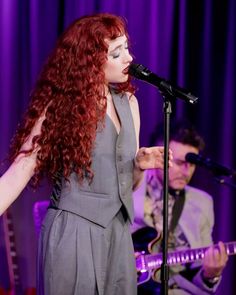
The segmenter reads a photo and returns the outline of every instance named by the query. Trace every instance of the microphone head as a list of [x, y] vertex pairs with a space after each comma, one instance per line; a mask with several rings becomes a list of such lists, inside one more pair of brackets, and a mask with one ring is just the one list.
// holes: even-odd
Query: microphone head
[[128, 73], [132, 76], [140, 80], [142, 80], [152, 85], [153, 85], [159, 89], [164, 97], [178, 97], [188, 102], [193, 103], [197, 102], [198, 98], [191, 94], [190, 92], [183, 88], [177, 87], [172, 85], [172, 83], [164, 79], [153, 73], [148, 69], [143, 66], [144, 65], [132, 63], [129, 67]]
[[151, 72], [146, 68], [140, 64], [131, 63], [129, 67], [129, 71], [128, 71], [130, 75], [138, 79], [139, 79], [143, 80], [144, 78], [145, 77], [151, 74]]
[[194, 164], [198, 164], [201, 165], [202, 163], [202, 156], [199, 155], [195, 153], [187, 153], [185, 157], [185, 160], [190, 163]]
[[206, 158], [198, 154], [192, 153], [187, 153], [185, 157], [186, 161], [206, 168], [207, 169], [211, 171], [216, 175], [218, 175], [231, 176], [236, 174], [234, 170], [230, 169], [219, 164], [215, 162], [208, 158]]

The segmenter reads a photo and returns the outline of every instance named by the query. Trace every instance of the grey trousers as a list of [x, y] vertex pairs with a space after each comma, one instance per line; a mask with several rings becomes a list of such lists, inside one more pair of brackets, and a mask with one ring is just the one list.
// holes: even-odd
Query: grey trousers
[[129, 228], [130, 224], [123, 216], [120, 210], [106, 229], [73, 213], [55, 209], [49, 209], [42, 225], [39, 241], [37, 283], [37, 295], [137, 295], [135, 260], [132, 241]]

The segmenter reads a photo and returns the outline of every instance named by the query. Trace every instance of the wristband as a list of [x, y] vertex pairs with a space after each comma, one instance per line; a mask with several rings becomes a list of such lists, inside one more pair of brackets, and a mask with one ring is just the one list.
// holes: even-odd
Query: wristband
[[208, 287], [212, 287], [220, 280], [220, 276], [216, 276], [212, 278], [206, 278], [204, 275], [202, 270], [201, 274], [201, 278], [202, 276], [203, 281]]

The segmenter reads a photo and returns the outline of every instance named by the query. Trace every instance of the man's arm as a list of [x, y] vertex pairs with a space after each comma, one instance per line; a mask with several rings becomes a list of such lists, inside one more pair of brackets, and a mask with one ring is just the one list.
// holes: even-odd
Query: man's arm
[[[206, 252], [202, 263], [202, 267], [196, 275], [193, 280], [195, 284], [205, 290], [209, 291], [213, 293], [215, 292], [220, 282], [221, 277], [223, 270], [226, 265], [228, 258], [225, 248], [222, 242], [219, 242], [218, 247], [210, 246]], [[205, 222], [202, 223], [201, 233], [201, 237], [203, 245], [211, 243], [213, 245], [212, 238], [212, 234], [214, 223], [214, 216], [213, 201], [211, 197], [206, 207], [205, 218]]]

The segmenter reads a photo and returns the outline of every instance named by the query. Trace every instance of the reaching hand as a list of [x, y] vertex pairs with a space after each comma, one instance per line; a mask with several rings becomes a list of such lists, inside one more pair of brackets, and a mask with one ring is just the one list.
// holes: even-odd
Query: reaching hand
[[205, 252], [205, 256], [203, 262], [203, 274], [204, 278], [208, 278], [210, 279], [215, 277], [220, 276], [225, 266], [228, 259], [228, 255], [227, 254], [223, 243], [219, 242], [217, 247], [212, 246]]
[[[164, 147], [151, 147], [147, 148], [143, 147], [138, 150], [135, 160], [135, 167], [141, 170], [143, 170], [157, 168], [163, 169], [164, 161]], [[173, 151], [169, 150], [169, 166], [172, 166], [172, 158], [173, 160], [172, 152]]]

